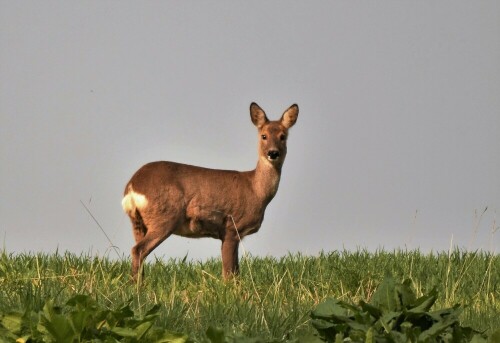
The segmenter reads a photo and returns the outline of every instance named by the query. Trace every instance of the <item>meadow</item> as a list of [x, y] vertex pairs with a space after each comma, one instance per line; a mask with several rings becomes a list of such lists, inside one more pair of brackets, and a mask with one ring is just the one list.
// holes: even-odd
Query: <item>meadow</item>
[[483, 331], [491, 332], [500, 327], [500, 255], [482, 251], [470, 252], [457, 249], [449, 252], [423, 253], [417, 250], [405, 250], [369, 252], [365, 250], [324, 252], [316, 256], [293, 254], [279, 258], [245, 256], [241, 262], [241, 276], [225, 283], [221, 278], [221, 259], [210, 259], [206, 261], [173, 260], [150, 257], [145, 265], [145, 279], [141, 287], [130, 280], [130, 261], [126, 258], [115, 260], [100, 256], [78, 255], [67, 253], [43, 254], [39, 253], [15, 254], [0, 251], [0, 314], [15, 311], [41, 311], [48, 300], [61, 305], [77, 294], [86, 294], [104, 308], [116, 309], [127, 303], [138, 316], [143, 316], [155, 305], [160, 305], [156, 324], [174, 332], [184, 332], [194, 339], [203, 339], [209, 326], [254, 337], [279, 341], [296, 338], [314, 332], [310, 322], [310, 311], [326, 298], [333, 296], [341, 300], [357, 303], [361, 300], [369, 300], [384, 276], [389, 274], [399, 281], [410, 279], [413, 290], [419, 296], [436, 287], [439, 295], [434, 307], [441, 308], [460, 304], [464, 307], [460, 317], [461, 324]]

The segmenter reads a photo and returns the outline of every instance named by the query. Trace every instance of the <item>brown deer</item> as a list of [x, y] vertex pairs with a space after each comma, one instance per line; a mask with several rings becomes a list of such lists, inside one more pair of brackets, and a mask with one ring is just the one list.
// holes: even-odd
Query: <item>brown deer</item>
[[161, 243], [172, 234], [191, 238], [210, 237], [222, 240], [222, 253], [223, 277], [227, 279], [239, 272], [238, 253], [239, 242], [244, 237], [258, 231], [263, 221], [265, 209], [277, 192], [283, 163], [287, 152], [288, 129], [294, 125], [298, 117], [299, 107], [295, 104], [286, 110], [279, 121], [270, 121], [264, 112], [255, 102], [250, 105], [251, 120], [258, 130], [259, 137], [257, 166], [254, 170], [241, 172], [237, 171], [210, 169], [189, 165], [163, 161], [149, 163], [140, 168], [126, 185], [121, 206], [131, 219], [136, 244], [132, 249], [132, 275], [136, 280], [144, 259]]

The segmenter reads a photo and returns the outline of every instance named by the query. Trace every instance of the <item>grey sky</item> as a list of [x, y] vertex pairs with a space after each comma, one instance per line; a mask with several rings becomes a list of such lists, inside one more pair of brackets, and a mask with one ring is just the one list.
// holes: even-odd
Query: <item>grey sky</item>
[[[249, 118], [248, 105], [254, 100], [274, 119], [293, 103], [300, 104], [299, 122], [292, 128], [280, 189], [268, 209], [260, 232], [244, 240], [245, 249], [255, 255], [283, 255], [289, 251], [315, 254], [322, 250], [368, 248], [419, 248], [424, 251], [448, 249], [453, 234], [453, 244], [470, 249], [497, 249], [500, 239], [492, 230], [499, 226], [500, 196], [500, 3], [496, 1], [383, 2], [339, 1], [304, 2], [276, 1], [131, 2], [127, 1], [0, 1], [0, 237], [8, 252], [38, 251], [109, 252], [109, 243], [79, 202], [84, 201], [122, 253], [128, 255], [133, 242], [130, 224], [120, 205], [124, 184], [143, 163], [156, 160], [169, 160], [222, 169], [250, 170], [257, 164], [256, 131]], [[219, 255], [220, 242], [210, 239], [194, 240], [172, 237], [154, 252], [157, 256], [202, 258]]]

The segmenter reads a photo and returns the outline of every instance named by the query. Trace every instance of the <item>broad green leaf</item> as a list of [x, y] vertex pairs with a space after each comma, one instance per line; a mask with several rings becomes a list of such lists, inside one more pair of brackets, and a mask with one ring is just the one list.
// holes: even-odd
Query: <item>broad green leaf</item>
[[7, 330], [17, 335], [21, 332], [22, 323], [23, 319], [23, 315], [20, 313], [13, 312], [11, 313], [5, 314], [1, 319], [0, 324], [4, 326]]
[[340, 317], [344, 317], [348, 316], [348, 311], [342, 306], [342, 302], [334, 298], [328, 298], [318, 305], [312, 312], [313, 318], [325, 318]]
[[447, 317], [441, 321], [437, 322], [433, 325], [429, 329], [424, 331], [419, 335], [418, 340], [420, 342], [427, 342], [432, 339], [434, 339], [440, 334], [448, 328], [453, 325], [457, 323], [457, 322], [458, 321], [453, 318]]
[[401, 306], [401, 309], [405, 309], [415, 302], [416, 298], [415, 294], [411, 287], [411, 281], [410, 279], [406, 279], [400, 284], [396, 284], [396, 290], [399, 301], [399, 305]]
[[365, 343], [375, 343], [374, 332], [373, 333], [373, 328], [369, 328], [367, 332], [366, 333]]
[[116, 321], [121, 322], [126, 319], [129, 318], [133, 318], [134, 316], [134, 312], [130, 309], [130, 304], [127, 304], [122, 306], [122, 307], [115, 311], [111, 311], [110, 314]]
[[391, 338], [390, 339], [386, 341], [391, 342], [398, 342], [405, 343], [416, 342], [416, 338], [412, 340], [406, 333], [402, 333], [398, 331], [394, 330], [393, 330], [386, 336]]
[[103, 327], [108, 328], [109, 328], [113, 325], [114, 327], [115, 322], [113, 318], [113, 323], [111, 326], [108, 320], [113, 317], [110, 310], [104, 310], [96, 313], [93, 313], [92, 318], [92, 320], [99, 329]]
[[379, 321], [384, 329], [387, 333], [391, 332], [397, 320], [401, 315], [401, 312], [386, 312], [379, 320]]
[[148, 322], [153, 322], [159, 317], [159, 313], [155, 314], [152, 314], [148, 315], [137, 321], [137, 325]]
[[83, 308], [94, 308], [97, 306], [96, 305], [94, 301], [89, 295], [79, 294], [78, 294], [69, 299], [66, 303], [67, 306]]
[[12, 342], [16, 339], [17, 335], [16, 335], [10, 331], [5, 328], [1, 326], [0, 327], [0, 343], [10, 343]]
[[370, 304], [384, 312], [402, 311], [411, 305], [415, 300], [415, 295], [411, 288], [411, 280], [407, 279], [400, 284], [396, 283], [394, 279], [390, 276], [386, 276], [372, 297]]
[[387, 312], [391, 312], [399, 310], [399, 301], [397, 297], [396, 287], [395, 282], [393, 278], [387, 275], [381, 283], [373, 295], [370, 302], [371, 305], [380, 309], [383, 313]]
[[382, 315], [382, 311], [378, 308], [367, 303], [361, 300], [359, 303], [363, 311], [367, 312], [373, 317], [376, 319], [379, 319]]
[[366, 338], [366, 333], [365, 331], [355, 330], [350, 330], [348, 334], [348, 336], [352, 342], [364, 342]]
[[42, 315], [40, 318], [40, 323], [57, 343], [61, 343], [72, 342], [76, 335], [69, 320], [62, 315], [54, 313], [51, 313], [49, 317]]
[[137, 337], [137, 333], [134, 329], [126, 327], [115, 327], [111, 329], [111, 331], [119, 336], [124, 337]]
[[159, 314], [160, 308], [161, 310], [161, 305], [157, 304], [155, 304], [152, 308], [148, 310], [145, 316], [146, 317]]
[[404, 314], [404, 318], [405, 322], [410, 323], [411, 323], [412, 326], [417, 327], [421, 329], [421, 331], [424, 331], [428, 329], [436, 322], [442, 321], [441, 320], [441, 318], [437, 319], [433, 318], [428, 312], [418, 313], [405, 312]]
[[71, 324], [72, 325], [75, 332], [76, 333], [81, 334], [82, 332], [85, 328], [87, 324], [87, 319], [91, 314], [84, 310], [79, 310], [81, 311], [75, 311], [68, 314]]
[[434, 320], [439, 321], [443, 318], [453, 317], [458, 323], [458, 318], [462, 310], [460, 306], [460, 304], [455, 304], [452, 308], [448, 308], [435, 311], [429, 312], [428, 313]]
[[165, 332], [163, 336], [154, 341], [154, 343], [184, 343], [189, 342], [189, 338], [188, 335], [184, 334], [180, 334], [168, 332]]
[[71, 324], [69, 320], [59, 313], [61, 310], [53, 304], [53, 300], [49, 299], [45, 304], [39, 320], [38, 327], [42, 334], [50, 336], [55, 342], [59, 343], [71, 342], [76, 336]]
[[408, 311], [415, 312], [413, 313], [421, 312], [425, 312], [429, 311], [432, 306], [435, 302], [437, 298], [437, 289], [433, 288], [428, 294], [424, 295], [416, 300]]
[[370, 326], [365, 324], [354, 321], [349, 321], [345, 323], [351, 328], [351, 329], [365, 332], [370, 329]]
[[140, 340], [142, 339], [153, 325], [153, 322], [146, 322], [142, 323], [135, 328], [136, 334], [137, 332], [137, 339]]
[[312, 324], [316, 329], [320, 329], [322, 330], [331, 328], [335, 326], [332, 322], [319, 318], [318, 319], [314, 319], [312, 320]]

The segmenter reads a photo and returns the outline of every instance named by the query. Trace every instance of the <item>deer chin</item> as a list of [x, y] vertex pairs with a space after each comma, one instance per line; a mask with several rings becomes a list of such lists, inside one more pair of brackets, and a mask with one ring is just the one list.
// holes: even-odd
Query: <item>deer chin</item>
[[273, 159], [271, 157], [267, 156], [262, 156], [260, 157], [264, 162], [265, 160], [265, 163], [270, 165], [275, 166], [281, 165], [283, 160], [282, 157], [278, 157]]

